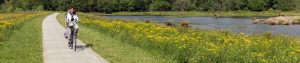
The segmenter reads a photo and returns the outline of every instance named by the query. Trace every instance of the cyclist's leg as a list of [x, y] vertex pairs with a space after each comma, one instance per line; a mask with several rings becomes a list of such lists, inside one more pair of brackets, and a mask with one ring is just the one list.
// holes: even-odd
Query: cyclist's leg
[[75, 25], [75, 32], [78, 33], [79, 29], [78, 25], [76, 23]]
[[68, 22], [67, 25], [65, 33], [64, 32], [65, 38], [68, 38], [69, 34], [69, 31]]
[[68, 27], [67, 26], [67, 31], [66, 32], [68, 37], [70, 37], [71, 33], [71, 29]]

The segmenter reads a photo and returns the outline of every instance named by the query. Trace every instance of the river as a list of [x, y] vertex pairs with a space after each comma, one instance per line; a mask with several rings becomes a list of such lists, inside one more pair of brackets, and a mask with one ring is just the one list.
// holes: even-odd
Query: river
[[[123, 19], [138, 20], [143, 21], [148, 20], [157, 22], [172, 21], [178, 22], [184, 20], [190, 21], [188, 22], [192, 24], [190, 25], [195, 28], [206, 29], [223, 29], [235, 32], [252, 33], [259, 33], [270, 32], [276, 34], [282, 34], [287, 35], [300, 36], [300, 25], [276, 25], [258, 24], [252, 24], [251, 20], [252, 20], [253, 17], [193, 17], [183, 17], [165, 16], [105, 16], [106, 18], [119, 19]], [[268, 18], [266, 17], [255, 17], [258, 18]]]

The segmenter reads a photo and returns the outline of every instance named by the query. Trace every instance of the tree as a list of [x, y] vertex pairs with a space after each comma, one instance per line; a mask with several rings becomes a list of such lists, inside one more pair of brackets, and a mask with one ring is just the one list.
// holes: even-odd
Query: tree
[[291, 11], [296, 9], [300, 10], [300, 0], [0, 0], [0, 10], [3, 11], [14, 11], [18, 10], [20, 11], [25, 10], [23, 11], [30, 10], [41, 10], [42, 7], [44, 9], [42, 10], [61, 11], [65, 11], [70, 7], [75, 7], [78, 11], [85, 12], [103, 12], [107, 13], [123, 11], [234, 11], [243, 10], [258, 11], [262, 11], [271, 9], [285, 11]]
[[223, 6], [222, 4], [222, 9], [226, 11], [234, 11], [241, 10], [245, 4], [244, 0], [223, 0], [222, 2]]
[[42, 5], [40, 5], [35, 8], [37, 11], [43, 11], [44, 10], [44, 6]]
[[132, 0], [129, 4], [128, 12], [129, 11], [147, 11], [151, 2], [153, 1], [149, 0]]
[[266, 0], [247, 0], [247, 6], [249, 10], [256, 11], [262, 11], [267, 9], [265, 8], [267, 4]]
[[225, 9], [222, 8], [222, 4], [221, 0], [208, 0], [205, 4], [209, 5], [208, 6], [208, 9], [211, 11], [223, 11]]
[[[297, 5], [296, 0], [275, 0], [276, 4], [274, 5], [274, 9], [284, 11], [290, 11], [295, 9], [296, 7], [296, 3]], [[298, 2], [298, 4], [299, 4], [299, 3]]]
[[117, 5], [117, 3], [118, 5], [117, 0], [98, 0], [98, 4], [99, 3], [97, 7], [98, 8], [100, 8], [98, 10], [102, 12], [109, 13], [113, 13], [111, 12], [117, 11], [117, 7], [118, 9]]
[[[300, 0], [296, 0], [295, 4], [296, 2], [295, 6], [296, 4], [296, 11], [298, 11], [299, 13], [300, 9], [300, 3], [299, 5], [300, 1]], [[297, 3], [298, 3], [298, 4], [297, 5]]]
[[170, 3], [162, 0], [156, 0], [151, 4], [150, 5], [150, 11], [169, 11], [171, 7]]
[[0, 4], [3, 4], [5, 1], [6, 0], [0, 0]]
[[191, 9], [189, 8], [193, 6], [190, 5], [192, 5], [190, 0], [176, 0], [174, 4], [173, 5], [172, 9], [175, 10], [183, 11]]
[[[58, 3], [58, 0], [43, 0], [44, 2], [41, 4], [44, 6], [44, 10], [53, 10], [62, 9], [60, 8], [65, 6], [61, 5], [63, 3], [59, 2]], [[63, 1], [65, 0], [60, 0], [59, 1]]]
[[193, 0], [191, 1], [195, 2], [195, 6], [196, 6], [195, 10], [200, 11], [208, 11], [208, 5], [207, 5], [204, 3], [208, 0]]

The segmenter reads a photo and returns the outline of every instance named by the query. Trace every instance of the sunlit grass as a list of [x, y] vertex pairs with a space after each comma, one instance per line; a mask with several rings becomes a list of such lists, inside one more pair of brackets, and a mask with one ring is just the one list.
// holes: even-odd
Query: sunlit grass
[[[129, 44], [123, 43], [121, 39], [110, 37], [110, 35], [102, 32], [98, 32], [100, 31], [95, 28], [86, 26], [86, 25], [79, 24], [79, 28], [80, 28], [78, 36], [80, 40], [84, 42], [85, 43], [94, 45], [91, 48], [96, 52], [103, 57], [108, 61], [112, 63], [173, 63], [177, 62], [169, 58], [165, 58], [161, 56], [163, 55], [159, 55], [159, 53], [151, 53], [141, 48], [133, 46]], [[66, 26], [65, 19], [64, 20], [65, 13], [62, 13], [57, 16], [57, 19], [58, 17], [60, 23], [65, 27]], [[96, 17], [93, 19], [98, 19], [102, 17]]]
[[[41, 63], [43, 62], [42, 47], [42, 33], [41, 24], [44, 18], [48, 13], [36, 13], [34, 14], [26, 13], [21, 16], [15, 15], [6, 18], [14, 18], [12, 19], [5, 20], [6, 22], [3, 24], [1, 24], [2, 28], [1, 29], [1, 36], [2, 38], [0, 42], [0, 63]], [[9, 16], [11, 14], [3, 14], [4, 16], [7, 15]], [[10, 23], [10, 25], [6, 24], [9, 23]], [[4, 20], [4, 19], [2, 20], [3, 22]]]
[[182, 28], [178, 28], [166, 26], [162, 26], [155, 23], [133, 22], [125, 22], [121, 20], [112, 20], [103, 18], [97, 19], [90, 19], [94, 17], [86, 17], [87, 14], [81, 14], [81, 24], [91, 27], [93, 27], [98, 30], [106, 33], [116, 38], [120, 38], [123, 42], [135, 46], [148, 50], [159, 52], [163, 55], [170, 58], [174, 59], [182, 63], [188, 62], [189, 63], [198, 63], [213, 62], [211, 63], [220, 62], [228, 62], [230, 63], [235, 62], [242, 63], [246, 62], [255, 63], [260, 62], [264, 63], [285, 62], [290, 62], [294, 63], [300, 61], [300, 56], [299, 47], [299, 40], [296, 39], [296, 37], [291, 37], [279, 35], [272, 35], [271, 33], [253, 34], [251, 35], [242, 33], [236, 34], [228, 31], [218, 30], [208, 31], [210, 30], [199, 30]]

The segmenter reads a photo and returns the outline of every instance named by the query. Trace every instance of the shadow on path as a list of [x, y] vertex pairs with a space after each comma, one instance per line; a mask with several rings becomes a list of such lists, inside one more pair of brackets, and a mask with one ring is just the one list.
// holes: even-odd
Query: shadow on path
[[84, 45], [78, 45], [76, 46], [77, 50], [77, 52], [80, 51], [84, 51], [84, 50], [93, 46], [92, 44], [88, 44]]

